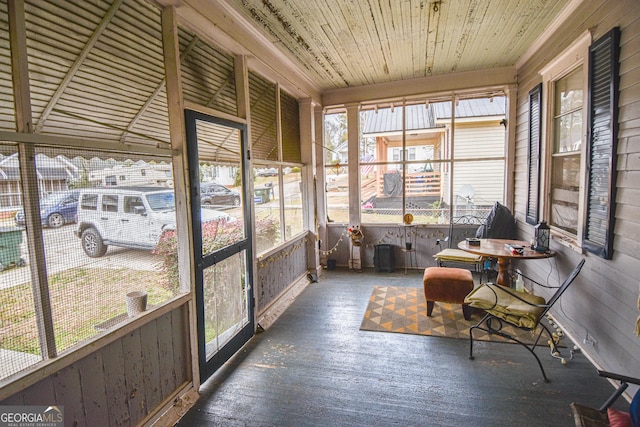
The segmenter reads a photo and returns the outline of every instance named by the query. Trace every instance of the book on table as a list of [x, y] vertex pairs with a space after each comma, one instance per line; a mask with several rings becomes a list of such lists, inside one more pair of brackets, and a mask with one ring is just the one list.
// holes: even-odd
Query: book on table
[[522, 255], [524, 251], [524, 246], [517, 244], [506, 243], [505, 245], [505, 249], [506, 249], [515, 255]]

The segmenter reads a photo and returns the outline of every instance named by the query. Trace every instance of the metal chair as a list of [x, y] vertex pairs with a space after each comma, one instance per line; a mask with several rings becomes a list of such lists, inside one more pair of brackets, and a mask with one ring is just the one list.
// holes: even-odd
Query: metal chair
[[[484, 223], [485, 219], [470, 215], [463, 215], [456, 218], [449, 224], [449, 235], [444, 239], [438, 239], [435, 244], [441, 247], [440, 251], [434, 255], [438, 267], [448, 267], [465, 268], [477, 272], [482, 272], [484, 260], [482, 256], [473, 254], [456, 248], [452, 248], [453, 242], [453, 237], [454, 225], [480, 225]], [[447, 247], [442, 250], [442, 243], [447, 243]]]
[[619, 381], [619, 385], [609, 398], [597, 409], [583, 405], [574, 402], [570, 404], [572, 411], [576, 427], [596, 427], [613, 425], [613, 418], [627, 418], [634, 427], [640, 425], [640, 391], [636, 392], [629, 409], [629, 413], [625, 413], [611, 408], [611, 407], [627, 388], [629, 384], [640, 385], [640, 379], [609, 372], [598, 370], [598, 375]]
[[[473, 333], [476, 328], [491, 334], [495, 334], [522, 345], [534, 356], [542, 372], [545, 382], [549, 382], [539, 358], [534, 351], [544, 330], [549, 337], [551, 352], [554, 357], [559, 357], [559, 352], [556, 345], [556, 341], [547, 326], [540, 322], [543, 317], [558, 300], [578, 275], [585, 262], [583, 258], [547, 302], [541, 297], [530, 293], [516, 291], [506, 287], [490, 283], [483, 284], [468, 294], [465, 300], [470, 306], [485, 310], [486, 314], [478, 323], [470, 328], [470, 349], [469, 358], [473, 360]], [[503, 330], [503, 322], [519, 329], [534, 332], [540, 327], [540, 331], [534, 343], [529, 345], [521, 341]]]

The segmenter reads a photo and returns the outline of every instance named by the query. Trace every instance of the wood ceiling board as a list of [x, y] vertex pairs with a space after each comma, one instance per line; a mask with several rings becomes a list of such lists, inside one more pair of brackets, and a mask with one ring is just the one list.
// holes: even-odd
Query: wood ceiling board
[[247, 19], [293, 61], [297, 61], [324, 90], [388, 82], [425, 76], [508, 66], [512, 66], [569, 2], [569, 0], [551, 1], [529, 0], [445, 0], [441, 1], [413, 0], [382, 2], [372, 0], [299, 2], [291, 0], [230, 0], [229, 4]]
[[[242, 15], [223, 0], [180, 0], [177, 10], [181, 23], [216, 46], [221, 48], [233, 55], [246, 55], [248, 66], [274, 82], [278, 82], [286, 91], [300, 99], [310, 98], [319, 103], [321, 97], [319, 85], [301, 66], [275, 47], [259, 30]], [[175, 0], [155, 0], [159, 5], [174, 5]]]

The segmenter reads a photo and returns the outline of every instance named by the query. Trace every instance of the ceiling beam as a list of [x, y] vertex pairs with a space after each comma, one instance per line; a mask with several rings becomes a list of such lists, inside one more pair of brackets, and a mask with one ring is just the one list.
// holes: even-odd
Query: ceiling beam
[[53, 109], [68, 86], [91, 51], [98, 39], [112, 19], [124, 0], [116, 0], [111, 6], [92, 35], [89, 39], [76, 60], [65, 76], [45, 108], [39, 119], [35, 129], [36, 133], [40, 132]]
[[[135, 116], [130, 122], [121, 136], [120, 140], [121, 144], [125, 142], [126, 138], [131, 132], [134, 127], [139, 120], [161, 92], [166, 86], [166, 77], [164, 77], [157, 86], [151, 95], [150, 95], [145, 103], [139, 110]], [[182, 64], [187, 56], [193, 49], [198, 41], [199, 40], [197, 36], [194, 36], [189, 44], [181, 54], [180, 63]]]
[[503, 67], [493, 69], [455, 73], [403, 80], [399, 81], [324, 91], [322, 98], [322, 106], [329, 107], [357, 102], [363, 102], [390, 99], [399, 99], [405, 97], [418, 97], [418, 96], [438, 93], [468, 91], [477, 88], [500, 87], [517, 83], [516, 67]]

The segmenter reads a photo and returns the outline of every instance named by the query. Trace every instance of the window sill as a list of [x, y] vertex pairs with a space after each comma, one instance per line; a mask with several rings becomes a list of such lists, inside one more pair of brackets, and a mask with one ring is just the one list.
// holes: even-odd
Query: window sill
[[583, 254], [583, 250], [575, 238], [563, 234], [557, 233], [552, 232], [551, 236], [553, 240], [561, 245], [574, 251], [578, 253]]

